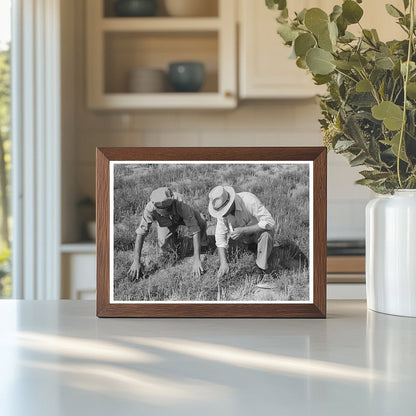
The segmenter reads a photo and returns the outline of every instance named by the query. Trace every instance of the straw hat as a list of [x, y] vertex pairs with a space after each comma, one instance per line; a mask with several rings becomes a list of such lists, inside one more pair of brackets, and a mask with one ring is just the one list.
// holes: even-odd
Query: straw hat
[[173, 193], [170, 188], [166, 187], [161, 187], [156, 189], [151, 193], [150, 198], [151, 202], [157, 207], [161, 208], [166, 205], [170, 205], [165, 203], [173, 199]]
[[235, 199], [235, 190], [230, 186], [217, 186], [210, 191], [209, 196], [209, 204], [208, 209], [211, 216], [215, 218], [222, 218], [227, 212], [229, 210]]

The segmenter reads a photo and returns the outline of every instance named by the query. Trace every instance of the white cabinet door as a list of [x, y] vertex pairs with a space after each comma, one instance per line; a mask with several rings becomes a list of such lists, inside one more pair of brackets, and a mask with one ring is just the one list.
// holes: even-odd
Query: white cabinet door
[[[289, 58], [292, 50], [284, 44], [277, 32], [277, 24], [275, 18], [278, 12], [268, 10], [264, 1], [252, 0], [239, 0], [240, 24], [239, 69], [239, 86], [241, 98], [302, 98], [315, 96], [323, 90], [313, 84], [312, 77], [303, 70], [297, 67], [295, 61]], [[298, 0], [295, 7], [297, 11], [307, 7], [320, 7], [328, 11], [333, 8], [324, 6], [329, 0], [322, 1], [316, 0]]]
[[[264, 1], [252, 0], [239, 0], [240, 35], [239, 56], [239, 86], [241, 98], [302, 98], [314, 96], [325, 91], [324, 87], [318, 87], [314, 85], [311, 76], [304, 70], [298, 68], [293, 59], [289, 59], [292, 50], [284, 44], [277, 32], [277, 24], [275, 18], [279, 13], [268, 10]], [[395, 38], [403, 38], [404, 33], [395, 22], [395, 19], [387, 14], [384, 3], [379, 0], [366, 0], [361, 5], [364, 10], [364, 15], [361, 23], [365, 28], [377, 28], [381, 40], [386, 41]], [[341, 0], [300, 0], [289, 3], [290, 12], [299, 11], [304, 8], [319, 7], [329, 13], [332, 9], [334, 4], [342, 4]], [[396, 5], [399, 9], [403, 8], [402, 0], [393, 0], [388, 2]], [[357, 34], [360, 30], [358, 25], [353, 25], [347, 29]]]
[[[387, 3], [395, 5], [398, 9], [403, 10], [403, 0], [390, 0], [385, 2], [378, 0], [365, 0], [360, 6], [364, 9], [364, 14], [360, 23], [365, 28], [375, 28], [377, 31], [381, 40], [385, 42], [394, 39], [404, 39], [406, 36], [405, 32], [395, 23], [396, 19], [388, 14], [385, 7]], [[356, 24], [354, 30], [350, 30], [354, 27], [352, 26], [348, 29], [355, 33], [359, 32], [359, 29]]]
[[64, 253], [62, 256], [62, 299], [83, 300], [95, 300], [96, 288], [96, 255], [93, 253]]

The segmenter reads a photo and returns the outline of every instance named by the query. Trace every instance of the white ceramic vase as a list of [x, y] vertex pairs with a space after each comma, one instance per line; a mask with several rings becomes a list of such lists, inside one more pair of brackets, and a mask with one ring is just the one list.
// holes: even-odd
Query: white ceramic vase
[[391, 196], [380, 196], [368, 203], [366, 209], [366, 276], [367, 304], [368, 308], [378, 312], [403, 316], [416, 317], [416, 190], [398, 190]]

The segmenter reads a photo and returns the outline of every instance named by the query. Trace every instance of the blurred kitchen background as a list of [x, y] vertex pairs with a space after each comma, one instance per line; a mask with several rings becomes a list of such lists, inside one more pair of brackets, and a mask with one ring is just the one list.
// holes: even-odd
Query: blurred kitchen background
[[[201, 146], [201, 158], [204, 146], [322, 146], [322, 136], [318, 121], [320, 113], [316, 95], [323, 92], [289, 57], [291, 52], [276, 33], [275, 13], [267, 9], [263, 0], [61, 0], [60, 5], [60, 29], [59, 60], [61, 68], [60, 189], [60, 246], [58, 255], [62, 276], [58, 286], [63, 298], [88, 299], [95, 297], [94, 201], [95, 197], [95, 148], [110, 146]], [[363, 250], [365, 205], [374, 195], [366, 187], [355, 185], [359, 169], [351, 168], [343, 157], [328, 153], [328, 239], [330, 243], [328, 294], [330, 298], [365, 298]], [[363, 4], [366, 13], [363, 25], [377, 28], [381, 38], [397, 32], [383, 7], [375, 7], [377, 0], [365, 0]], [[328, 11], [339, 2], [332, 0], [288, 0], [289, 9], [318, 6]]]

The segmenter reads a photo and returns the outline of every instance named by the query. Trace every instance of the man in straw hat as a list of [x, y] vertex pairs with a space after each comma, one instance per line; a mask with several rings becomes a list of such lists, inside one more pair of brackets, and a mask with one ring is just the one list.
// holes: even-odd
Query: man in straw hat
[[194, 259], [193, 262], [193, 275], [200, 276], [203, 271], [200, 256], [201, 238], [205, 238], [207, 225], [205, 221], [197, 210], [180, 200], [180, 195], [173, 192], [170, 188], [164, 187], [159, 187], [151, 193], [150, 200], [144, 210], [139, 226], [136, 231], [136, 237], [133, 262], [128, 272], [129, 277], [133, 280], [138, 279], [143, 271], [143, 266], [140, 261], [143, 244], [153, 222], [157, 222], [158, 246], [165, 252], [174, 249], [177, 237], [177, 230], [180, 225], [186, 226], [189, 234], [193, 240]]
[[216, 186], [209, 194], [209, 212], [211, 216], [217, 219], [215, 235], [215, 239], [220, 259], [220, 265], [217, 276], [221, 277], [229, 272], [229, 267], [226, 255], [226, 251], [230, 238], [232, 243], [243, 243], [244, 245], [257, 244], [257, 253], [256, 264], [264, 273], [268, 267], [268, 259], [271, 253], [273, 246], [273, 234], [276, 223], [269, 212], [255, 195], [249, 192], [236, 193], [232, 186]]

